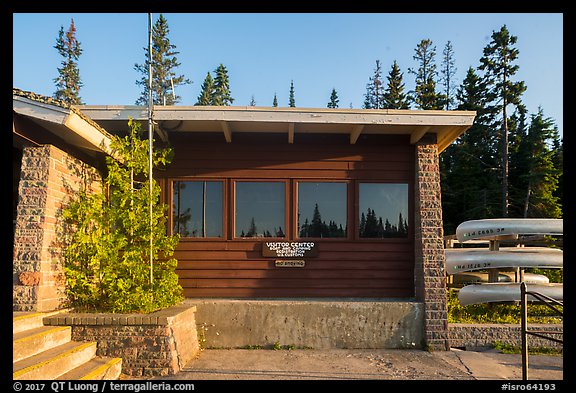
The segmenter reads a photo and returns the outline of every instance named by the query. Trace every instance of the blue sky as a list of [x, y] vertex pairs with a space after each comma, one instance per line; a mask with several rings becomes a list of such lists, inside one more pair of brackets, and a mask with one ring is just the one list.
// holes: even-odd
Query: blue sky
[[[510, 32], [518, 37], [517, 47], [520, 53], [517, 63], [520, 68], [514, 79], [524, 81], [528, 88], [522, 99], [532, 115], [541, 105], [545, 115], [553, 119], [563, 133], [563, 15], [559, 13], [422, 13], [380, 13], [244, 14], [214, 14], [166, 13], [171, 41], [180, 53], [177, 57], [181, 64], [178, 72], [193, 80], [192, 84], [176, 88], [182, 99], [179, 105], [195, 105], [204, 77], [222, 62], [229, 72], [233, 105], [246, 106], [253, 95], [257, 106], [271, 106], [274, 94], [278, 97], [279, 106], [288, 106], [290, 82], [294, 81], [296, 106], [324, 108], [328, 102], [332, 88], [336, 88], [342, 108], [361, 108], [368, 78], [372, 75], [377, 58], [381, 62], [383, 74], [387, 75], [394, 60], [398, 62], [408, 90], [414, 88], [414, 76], [408, 73], [408, 68], [418, 68], [413, 56], [415, 48], [422, 39], [430, 38], [436, 46], [436, 64], [440, 64], [442, 50], [449, 39], [453, 45], [457, 69], [456, 82], [461, 83], [469, 66], [477, 68], [484, 47], [490, 42], [491, 34], [505, 24]], [[103, 105], [133, 105], [141, 92], [134, 82], [141, 77], [134, 69], [134, 64], [144, 62], [147, 43], [148, 14], [80, 13], [13, 13], [13, 87], [51, 96], [55, 89], [53, 81], [61, 60], [54, 46], [60, 27], [68, 28], [72, 17], [75, 21], [77, 36], [83, 50], [79, 65], [82, 82], [81, 97], [86, 104]]]

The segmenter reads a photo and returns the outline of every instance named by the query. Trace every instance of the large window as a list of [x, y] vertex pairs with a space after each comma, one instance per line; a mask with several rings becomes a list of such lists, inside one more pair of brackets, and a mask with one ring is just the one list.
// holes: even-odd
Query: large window
[[286, 182], [266, 182], [236, 181], [235, 186], [235, 237], [245, 238], [254, 237], [286, 237], [286, 192]]
[[373, 181], [297, 179], [259, 180], [226, 179], [212, 180], [195, 179], [190, 180], [172, 180], [172, 230], [183, 238], [194, 239], [256, 239], [277, 238], [289, 240], [306, 239], [331, 239], [338, 241], [358, 239], [363, 240], [394, 239], [407, 239], [411, 233], [409, 211], [409, 185], [405, 183], [389, 183]]
[[173, 232], [178, 233], [183, 237], [193, 237], [197, 238], [216, 237], [223, 237], [222, 221], [223, 203], [223, 183], [220, 181], [173, 181]]
[[297, 216], [298, 228], [297, 233], [300, 238], [341, 238], [347, 236], [347, 183], [341, 182], [298, 182]]
[[407, 237], [408, 233], [408, 184], [369, 183], [359, 183], [359, 216], [358, 231], [361, 238], [399, 238]]

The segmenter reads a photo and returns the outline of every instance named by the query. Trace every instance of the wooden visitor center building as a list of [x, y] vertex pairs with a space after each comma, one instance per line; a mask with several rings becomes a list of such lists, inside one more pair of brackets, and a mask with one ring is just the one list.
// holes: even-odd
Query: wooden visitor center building
[[[438, 155], [473, 123], [475, 112], [454, 111], [331, 109], [249, 107], [155, 106], [155, 144], [169, 144], [174, 150], [174, 161], [165, 169], [154, 173], [162, 188], [162, 200], [169, 205], [168, 231], [182, 236], [174, 256], [179, 260], [177, 270], [186, 298], [281, 299], [305, 299], [411, 301], [424, 305], [423, 329], [427, 346], [446, 348], [446, 290]], [[36, 94], [13, 89], [14, 310], [46, 311], [58, 308], [63, 302], [61, 254], [56, 243], [59, 223], [57, 209], [85, 178], [97, 179], [102, 169], [111, 134], [127, 130], [129, 118], [143, 122], [143, 130], [147, 127], [147, 108], [135, 106], [71, 106]]]

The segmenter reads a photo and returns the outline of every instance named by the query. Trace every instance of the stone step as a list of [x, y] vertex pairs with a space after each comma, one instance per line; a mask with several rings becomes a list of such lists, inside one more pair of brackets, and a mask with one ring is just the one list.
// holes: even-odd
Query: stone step
[[57, 378], [59, 380], [115, 380], [119, 378], [122, 370], [122, 358], [110, 358], [96, 357], [82, 365], [64, 374]]
[[37, 328], [43, 326], [43, 318], [51, 316], [67, 310], [59, 310], [51, 312], [13, 312], [13, 334], [19, 333], [31, 329]]
[[13, 364], [13, 379], [18, 380], [22, 379], [33, 380], [39, 379], [46, 380], [54, 379], [87, 362], [95, 357], [97, 344], [95, 342], [83, 343], [70, 341], [70, 342], [55, 347], [19, 361]]
[[60, 326], [56, 327], [48, 326], [42, 326], [13, 334], [13, 364], [19, 361], [55, 347], [59, 346], [71, 341], [71, 335], [72, 329], [68, 326]]

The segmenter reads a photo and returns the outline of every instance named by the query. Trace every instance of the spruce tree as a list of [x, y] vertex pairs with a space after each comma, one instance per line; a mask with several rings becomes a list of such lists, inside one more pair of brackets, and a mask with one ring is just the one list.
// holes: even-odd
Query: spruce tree
[[443, 87], [444, 97], [444, 109], [449, 110], [454, 102], [455, 101], [454, 92], [456, 87], [455, 80], [455, 76], [457, 69], [455, 65], [454, 50], [450, 39], [446, 44], [442, 54], [442, 60], [440, 74], [440, 81]]
[[488, 95], [488, 88], [483, 79], [476, 73], [474, 68], [470, 67], [462, 84], [457, 90], [458, 110], [476, 111], [476, 115], [473, 125], [453, 143], [446, 150], [440, 157], [442, 200], [444, 229], [445, 233], [455, 233], [456, 227], [465, 220], [499, 217], [499, 182], [495, 174], [498, 164], [496, 156], [498, 142], [492, 130], [493, 112], [487, 105]]
[[[527, 186], [525, 173], [527, 166], [527, 151], [525, 141], [528, 135], [529, 121], [526, 107], [523, 104], [518, 106], [512, 115], [508, 120], [509, 136], [509, 147], [508, 151], [509, 169], [509, 216], [514, 217], [522, 217]], [[496, 148], [495, 154], [497, 157], [498, 151]]]
[[[154, 105], [173, 105], [179, 102], [181, 97], [175, 93], [175, 89], [179, 86], [192, 83], [190, 80], [186, 79], [184, 75], [176, 75], [176, 70], [180, 65], [176, 56], [180, 52], [176, 51], [176, 46], [170, 43], [169, 34], [169, 27], [166, 19], [160, 14], [152, 29], [152, 100]], [[148, 47], [143, 47], [147, 58], [143, 64], [135, 64], [134, 69], [143, 76], [135, 83], [143, 88], [140, 96], [136, 101], [136, 105], [146, 105], [148, 102], [148, 79], [149, 67]]]
[[213, 105], [222, 106], [230, 106], [234, 100], [231, 96], [230, 89], [230, 83], [226, 67], [222, 64], [220, 64], [215, 71], [214, 86]]
[[322, 237], [323, 233], [323, 228], [321, 214], [320, 214], [318, 205], [316, 202], [309, 230], [309, 236], [312, 237]]
[[372, 109], [372, 103], [371, 96], [370, 85], [368, 84], [366, 88], [366, 92], [364, 96], [364, 101], [362, 107], [364, 109]]
[[82, 84], [77, 63], [82, 52], [79, 42], [76, 37], [76, 27], [72, 18], [68, 31], [65, 33], [62, 25], [59, 31], [58, 38], [54, 47], [63, 58], [61, 63], [61, 67], [57, 69], [59, 76], [54, 79], [56, 90], [53, 97], [72, 105], [78, 105], [82, 104], [79, 91], [83, 84]]
[[515, 75], [519, 68], [514, 62], [518, 57], [519, 51], [514, 46], [517, 41], [517, 37], [510, 34], [505, 24], [500, 30], [492, 33], [492, 41], [483, 49], [483, 56], [480, 60], [481, 64], [478, 69], [485, 72], [485, 77], [490, 88], [491, 106], [497, 110], [500, 114], [500, 154], [502, 173], [501, 202], [501, 213], [503, 217], [508, 217], [508, 174], [509, 170], [508, 159], [508, 105], [519, 106], [521, 96], [526, 89], [523, 81], [513, 82], [510, 78]]
[[526, 185], [523, 217], [562, 218], [560, 200], [554, 194], [558, 185], [558, 180], [560, 173], [554, 164], [555, 151], [551, 148], [558, 139], [558, 130], [552, 119], [544, 116], [542, 108], [538, 108], [538, 113], [531, 115], [531, 120], [527, 135], [522, 142], [525, 146], [527, 165], [523, 174], [526, 179]]
[[278, 107], [278, 105], [277, 96], [275, 92], [274, 94], [273, 102], [272, 106], [274, 107]]
[[294, 87], [293, 81], [292, 79], [291, 82], [289, 96], [289, 107], [295, 107]]
[[416, 75], [415, 85], [415, 89], [412, 96], [412, 99], [418, 109], [428, 110], [431, 109], [442, 109], [443, 95], [436, 92], [436, 81], [437, 73], [435, 61], [436, 48], [430, 39], [423, 39], [417, 46], [413, 59], [419, 62], [419, 66], [417, 70], [409, 69], [410, 73]]
[[369, 83], [367, 84], [367, 88], [365, 97], [364, 108], [367, 109], [384, 109], [384, 84], [382, 80], [380, 61], [376, 59], [376, 65], [373, 76], [369, 78]]
[[329, 103], [327, 105], [328, 108], [338, 108], [339, 99], [336, 91], [335, 88], [333, 88], [331, 94]]
[[388, 83], [383, 95], [384, 103], [384, 108], [389, 109], [409, 109], [409, 105], [406, 94], [404, 92], [403, 74], [401, 72], [395, 59], [392, 66], [392, 67], [387, 77]]
[[251, 98], [249, 105], [250, 106], [256, 106], [256, 103], [254, 95], [252, 95]]
[[209, 71], [201, 87], [201, 91], [197, 101], [196, 106], [201, 106], [214, 105], [213, 101], [214, 89], [214, 81]]

